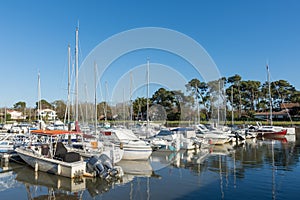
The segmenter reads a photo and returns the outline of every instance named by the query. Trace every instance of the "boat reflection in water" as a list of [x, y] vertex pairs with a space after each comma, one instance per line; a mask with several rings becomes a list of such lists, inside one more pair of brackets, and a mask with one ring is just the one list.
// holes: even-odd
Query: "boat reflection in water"
[[[16, 169], [13, 171], [17, 174], [15, 180], [19, 182], [24, 184], [27, 191], [28, 199], [86, 199], [82, 196], [87, 196], [94, 197], [98, 195], [102, 194], [108, 191], [112, 188], [115, 183], [114, 180], [107, 180], [99, 178], [80, 178], [72, 179], [43, 172], [35, 172], [30, 167], [24, 166], [26, 167]], [[85, 194], [87, 190], [88, 194]]]
[[128, 175], [138, 176], [147, 177], [151, 177], [153, 174], [154, 173], [149, 160], [132, 161], [130, 160], [121, 160], [117, 165], [121, 167], [123, 170], [125, 176]]
[[[13, 169], [16, 174], [16, 178], [15, 179], [19, 182], [23, 183], [25, 186], [27, 191], [28, 199], [80, 199], [83, 192], [86, 188], [86, 179], [84, 178], [72, 179], [65, 177], [49, 174], [45, 172], [36, 172], [27, 166], [25, 166], [22, 168]], [[38, 194], [35, 191], [40, 187]], [[45, 192], [39, 192], [43, 190]]]

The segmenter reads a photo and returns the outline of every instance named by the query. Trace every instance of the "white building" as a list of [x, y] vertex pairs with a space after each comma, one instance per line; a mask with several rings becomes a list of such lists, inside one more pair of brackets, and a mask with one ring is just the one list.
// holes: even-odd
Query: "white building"
[[12, 110], [7, 110], [7, 113], [10, 114], [12, 120], [25, 119], [26, 119], [26, 116], [23, 116], [23, 113], [18, 111]]
[[37, 116], [39, 116], [43, 118], [41, 119], [54, 120], [55, 120], [57, 116], [56, 111], [49, 109], [42, 109], [37, 111]]

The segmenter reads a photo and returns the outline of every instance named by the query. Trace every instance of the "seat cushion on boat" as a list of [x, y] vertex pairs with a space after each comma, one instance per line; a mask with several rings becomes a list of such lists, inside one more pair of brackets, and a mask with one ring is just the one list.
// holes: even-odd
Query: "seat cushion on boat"
[[63, 161], [71, 163], [72, 162], [80, 161], [81, 159], [80, 154], [75, 152], [69, 152], [65, 154], [63, 158]]
[[67, 150], [65, 146], [64, 146], [62, 142], [57, 142], [55, 150], [56, 150], [55, 153], [55, 157], [65, 158], [64, 157], [64, 156], [67, 152]]

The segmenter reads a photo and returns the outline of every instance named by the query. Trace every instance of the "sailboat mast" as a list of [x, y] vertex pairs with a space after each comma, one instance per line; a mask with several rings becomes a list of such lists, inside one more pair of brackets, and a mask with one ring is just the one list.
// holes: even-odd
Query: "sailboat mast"
[[234, 118], [234, 114], [233, 99], [233, 86], [231, 86], [231, 116], [232, 126], [231, 130], [233, 130]]
[[7, 117], [7, 107], [5, 105], [5, 110], [4, 121], [5, 125], [7, 120], [7, 119], [6, 115]]
[[149, 122], [149, 80], [150, 82], [149, 78], [150, 79], [149, 67], [150, 63], [149, 65], [149, 58], [147, 61], [147, 110], [146, 115], [147, 113], [146, 118], [147, 122], [147, 126]]
[[105, 124], [107, 123], [107, 96], [108, 90], [107, 81], [105, 81], [105, 99], [104, 110]]
[[271, 90], [270, 75], [269, 71], [269, 67], [270, 66], [266, 65], [267, 70], [268, 86], [269, 95], [270, 109], [270, 125], [273, 125], [272, 118], [273, 118], [272, 115], [272, 103]]
[[38, 120], [41, 120], [41, 114], [40, 116], [41, 112], [41, 98], [40, 83], [40, 72], [38, 72], [38, 106], [37, 104], [38, 110]]
[[149, 89], [150, 75], [149, 70], [150, 66], [149, 59], [147, 59], [147, 106], [146, 110], [147, 108], [146, 112], [147, 128], [147, 136], [148, 138], [148, 134], [149, 120]]
[[76, 29], [75, 40], [76, 38], [75, 51], [75, 74], [76, 78], [75, 85], [75, 121], [78, 122], [78, 26]]
[[197, 112], [197, 124], [200, 124], [200, 112], [199, 114], [200, 110], [199, 107], [199, 103], [198, 94], [199, 96], [198, 89], [198, 85], [196, 82], [196, 88], [195, 86], [196, 90], [196, 98]]
[[70, 123], [70, 89], [71, 69], [70, 70], [71, 66], [70, 67], [71, 63], [71, 52], [70, 43], [68, 46], [68, 95], [67, 99], [68, 97], [67, 104], [67, 111], [68, 119], [68, 123]]
[[94, 71], [95, 71], [94, 75], [95, 73], [94, 78], [94, 86], [95, 88], [94, 91], [95, 89], [94, 93], [94, 97], [95, 113], [95, 133], [97, 136], [97, 65], [95, 61], [94, 66]]
[[123, 127], [125, 127], [126, 113], [126, 112], [125, 109], [126, 111], [125, 104], [125, 88], [123, 88]]
[[130, 72], [130, 122], [132, 122], [133, 118], [133, 112], [132, 97], [132, 72]]
[[220, 80], [218, 80], [218, 97], [217, 112], [217, 126], [219, 126], [220, 120], [220, 97], [221, 99], [220, 94], [221, 90], [220, 85]]

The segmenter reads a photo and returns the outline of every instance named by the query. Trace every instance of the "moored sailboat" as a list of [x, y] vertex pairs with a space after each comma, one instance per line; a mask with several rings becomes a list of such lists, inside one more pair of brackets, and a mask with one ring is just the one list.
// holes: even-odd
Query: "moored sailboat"
[[254, 132], [258, 135], [256, 136], [271, 138], [284, 138], [287, 133], [287, 129], [284, 128], [279, 126], [273, 126], [272, 106], [272, 104], [271, 87], [270, 78], [269, 67], [270, 66], [266, 65], [268, 78], [268, 90], [269, 94], [270, 110], [269, 109], [270, 114], [269, 117], [270, 125], [266, 126], [263, 126], [259, 123], [256, 124], [258, 125], [256, 128], [252, 129], [252, 132]]

